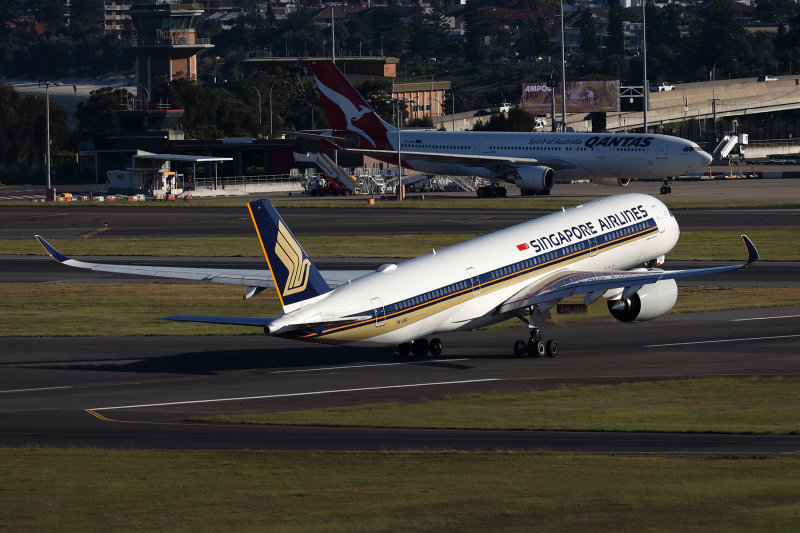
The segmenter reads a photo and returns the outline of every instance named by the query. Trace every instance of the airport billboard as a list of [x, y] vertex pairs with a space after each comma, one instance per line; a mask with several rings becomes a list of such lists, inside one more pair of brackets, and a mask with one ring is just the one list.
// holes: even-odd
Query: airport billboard
[[[610, 81], [567, 81], [566, 86], [566, 112], [571, 113], [610, 112], [619, 111], [619, 80]], [[551, 110], [551, 93], [555, 90], [555, 104], [557, 114], [561, 109], [561, 84], [559, 83], [554, 87], [549, 87], [547, 82], [522, 83], [523, 105], [526, 111], [535, 114], [549, 114]]]

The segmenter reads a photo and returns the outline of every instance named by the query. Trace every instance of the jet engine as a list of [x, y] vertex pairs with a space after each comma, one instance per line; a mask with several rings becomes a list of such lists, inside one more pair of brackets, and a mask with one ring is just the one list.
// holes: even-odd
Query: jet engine
[[554, 170], [548, 167], [524, 166], [518, 168], [512, 173], [508, 174], [507, 181], [516, 185], [524, 192], [536, 194], [548, 194], [554, 185]]
[[608, 300], [608, 308], [613, 317], [622, 322], [638, 322], [650, 320], [666, 313], [673, 307], [677, 299], [677, 285], [674, 279], [661, 280], [654, 284], [646, 285], [633, 295], [625, 299], [620, 298]]
[[592, 179], [592, 182], [601, 185], [608, 186], [612, 186], [627, 187], [630, 183], [630, 178], [623, 178], [598, 178]]

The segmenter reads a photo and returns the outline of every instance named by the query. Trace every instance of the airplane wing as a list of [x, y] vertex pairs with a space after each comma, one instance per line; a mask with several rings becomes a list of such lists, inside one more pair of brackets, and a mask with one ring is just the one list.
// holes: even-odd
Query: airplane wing
[[[110, 264], [87, 262], [76, 260], [62, 254], [40, 236], [35, 237], [51, 257], [58, 262], [68, 266], [96, 271], [199, 281], [247, 286], [248, 290], [245, 294], [245, 300], [264, 289], [274, 287], [274, 282], [268, 269], [239, 269], [205, 268], [171, 267], [139, 265]], [[329, 285], [336, 286], [357, 278], [371, 271], [361, 270], [344, 270], [340, 271], [321, 271], [321, 275]]]
[[[543, 158], [496, 156], [488, 155], [458, 154], [442, 152], [401, 152], [403, 159], [413, 165], [413, 161], [423, 161], [431, 163], [451, 163], [469, 167], [479, 167], [486, 168], [494, 172], [510, 171], [521, 166], [545, 166], [556, 170], [573, 169], [577, 167], [569, 160], [547, 157]], [[358, 136], [352, 134], [348, 136], [334, 136], [330, 131], [326, 133], [318, 133], [303, 131], [283, 132], [298, 137], [335, 143], [344, 151], [366, 155], [377, 158], [396, 158], [397, 150], [386, 150], [355, 148], [359, 141]]]
[[[441, 163], [451, 163], [466, 166], [487, 168], [495, 172], [509, 171], [522, 166], [545, 166], [556, 170], [573, 169], [577, 167], [571, 161], [557, 158], [546, 158], [517, 157], [465, 154], [459, 154], [436, 152], [400, 152], [403, 160], [413, 165], [413, 161], [421, 161]], [[383, 150], [356, 149], [343, 147], [342, 151], [354, 152], [378, 158], [397, 157], [397, 151]]]
[[202, 315], [174, 315], [157, 318], [157, 320], [208, 323], [261, 327], [270, 335], [292, 331], [305, 328], [311, 328], [322, 325], [328, 325], [340, 323], [358, 322], [372, 318], [370, 315], [339, 317], [317, 322], [287, 320], [286, 316], [276, 318], [264, 317], [207, 316]]
[[746, 263], [726, 266], [668, 271], [653, 269], [649, 270], [619, 271], [600, 271], [596, 272], [567, 270], [555, 273], [547, 278], [538, 280], [520, 291], [499, 305], [498, 312], [502, 313], [527, 308], [531, 306], [544, 304], [550, 307], [563, 298], [579, 294], [586, 294], [583, 304], [588, 304], [598, 299], [607, 291], [613, 289], [622, 289], [622, 298], [629, 297], [645, 285], [652, 284], [661, 280], [685, 278], [745, 268], [758, 260], [758, 252], [750, 239], [746, 235], [741, 235], [749, 254]]

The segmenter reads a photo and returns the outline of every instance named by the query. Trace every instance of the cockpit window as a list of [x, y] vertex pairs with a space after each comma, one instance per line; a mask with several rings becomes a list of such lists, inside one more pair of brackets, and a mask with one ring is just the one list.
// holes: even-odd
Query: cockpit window
[[670, 217], [673, 218], [674, 218], [674, 216], [672, 212], [670, 212], [672, 211], [668, 209], [667, 211]]
[[688, 146], [684, 147], [682, 151], [684, 152], [701, 151], [701, 149], [699, 146], [695, 145], [693, 146]]

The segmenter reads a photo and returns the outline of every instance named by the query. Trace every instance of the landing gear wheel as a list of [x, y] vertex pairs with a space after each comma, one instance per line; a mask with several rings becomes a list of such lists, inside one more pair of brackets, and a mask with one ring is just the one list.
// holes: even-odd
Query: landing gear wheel
[[514, 344], [513, 348], [513, 352], [516, 357], [524, 357], [527, 353], [527, 343], [522, 340], [517, 340]]
[[423, 338], [421, 338], [413, 341], [411, 345], [411, 349], [414, 355], [418, 357], [423, 357], [427, 355], [429, 348], [429, 344], [427, 340]]
[[441, 340], [439, 338], [435, 338], [430, 341], [429, 346], [429, 351], [431, 356], [437, 357], [441, 355], [443, 348]]
[[541, 341], [534, 341], [532, 340], [528, 342], [526, 347], [528, 356], [531, 357], [543, 357], [546, 351], [545, 344]]
[[548, 357], [555, 357], [558, 353], [558, 344], [552, 340], [548, 340], [545, 346], [545, 352]]
[[411, 351], [411, 343], [407, 342], [398, 345], [397, 348], [398, 354], [402, 357], [408, 357]]

